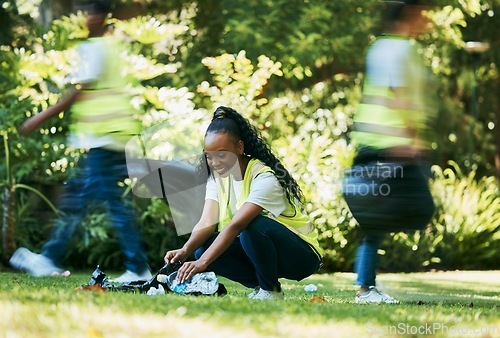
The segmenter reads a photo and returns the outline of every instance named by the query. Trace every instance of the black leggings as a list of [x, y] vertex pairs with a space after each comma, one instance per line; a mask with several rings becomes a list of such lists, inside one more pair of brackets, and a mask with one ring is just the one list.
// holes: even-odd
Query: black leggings
[[[253, 287], [260, 286], [263, 290], [280, 291], [281, 287], [278, 278], [285, 278], [295, 280], [300, 280], [309, 276], [318, 270], [320, 266], [320, 260], [310, 245], [280, 223], [265, 216], [258, 215], [249, 225], [233, 242], [229, 248], [206, 269], [231, 280], [238, 282], [247, 287]], [[203, 253], [213, 242], [219, 233], [216, 233], [201, 247], [194, 253], [197, 260]]]

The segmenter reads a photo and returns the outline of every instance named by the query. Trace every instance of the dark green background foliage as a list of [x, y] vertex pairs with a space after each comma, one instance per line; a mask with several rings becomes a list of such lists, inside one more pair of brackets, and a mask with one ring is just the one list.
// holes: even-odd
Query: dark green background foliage
[[[355, 151], [346, 136], [361, 95], [365, 48], [381, 29], [379, 0], [307, 1], [289, 0], [236, 1], [232, 0], [180, 1], [116, 1], [115, 15], [126, 20], [110, 22], [128, 50], [129, 73], [137, 80], [130, 87], [134, 105], [146, 129], [161, 123], [160, 140], [151, 153], [167, 158], [170, 154], [159, 149], [163, 143], [181, 147], [191, 154], [200, 153], [203, 134], [201, 127], [209, 120], [215, 106], [221, 103], [233, 107], [252, 120], [302, 186], [307, 202], [306, 208], [320, 231], [320, 240], [326, 251], [324, 271], [351, 271], [355, 250], [361, 235], [340, 193], [341, 172], [350, 165]], [[380, 251], [382, 269], [400, 271], [435, 269], [498, 269], [500, 258], [500, 199], [498, 187], [500, 168], [499, 104], [500, 80], [499, 73], [499, 0], [436, 1], [437, 7], [429, 14], [434, 29], [420, 37], [424, 47], [423, 54], [436, 79], [436, 89], [428, 94], [437, 98], [437, 117], [429, 131], [434, 140], [431, 161], [433, 168], [432, 188], [437, 207], [435, 217], [424, 232], [390, 235]], [[0, 120], [3, 145], [0, 149], [0, 179], [2, 190], [3, 239], [37, 250], [47, 238], [55, 217], [47, 202], [56, 203], [61, 187], [81, 154], [65, 146], [69, 119], [66, 113], [46, 123], [29, 137], [19, 136], [17, 129], [25, 119], [55, 103], [69, 89], [67, 76], [73, 67], [75, 44], [86, 36], [83, 15], [65, 1], [38, 0], [31, 3], [3, 0], [0, 9]], [[91, 208], [67, 254], [67, 266], [89, 269], [97, 265], [119, 269], [122, 262], [118, 241], [101, 208]], [[177, 236], [167, 204], [162, 200], [136, 198], [135, 205], [152, 268], [160, 267], [165, 251], [180, 246], [187, 238]], [[490, 49], [482, 54], [467, 54], [463, 48], [466, 41], [489, 41]], [[5, 262], [9, 255], [4, 246], [2, 255]]]

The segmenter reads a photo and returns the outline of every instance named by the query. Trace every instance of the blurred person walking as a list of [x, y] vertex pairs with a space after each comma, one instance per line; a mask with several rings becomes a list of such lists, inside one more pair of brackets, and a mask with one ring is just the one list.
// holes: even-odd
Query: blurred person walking
[[412, 231], [423, 229], [431, 219], [434, 211], [433, 200], [429, 190], [425, 162], [425, 155], [429, 147], [426, 138], [426, 124], [433, 115], [431, 97], [430, 75], [418, 50], [420, 45], [413, 39], [425, 30], [428, 23], [422, 12], [427, 8], [419, 4], [417, 0], [385, 1], [385, 31], [368, 48], [366, 56], [366, 71], [362, 97], [360, 106], [354, 117], [353, 130], [350, 135], [352, 141], [358, 146], [353, 165], [346, 173], [344, 180], [343, 194], [352, 213], [358, 222], [364, 235], [362, 242], [357, 251], [355, 270], [357, 274], [356, 284], [360, 286], [355, 298], [356, 303], [397, 303], [398, 301], [378, 289], [375, 282], [379, 247], [387, 232]]
[[119, 41], [107, 32], [106, 22], [111, 9], [110, 5], [104, 1], [92, 1], [89, 8], [87, 23], [89, 38], [77, 47], [80, 56], [75, 89], [65, 96], [55, 105], [28, 119], [19, 130], [24, 134], [29, 134], [47, 119], [71, 108], [73, 122], [70, 127], [70, 144], [75, 148], [86, 149], [85, 155], [79, 159], [75, 175], [70, 176], [62, 196], [59, 208], [61, 213], [47, 243], [43, 245], [41, 254], [36, 254], [25, 248], [19, 248], [10, 259], [10, 263], [14, 268], [25, 271], [35, 276], [49, 276], [62, 274], [63, 270], [58, 265], [62, 260], [68, 245], [85, 213], [85, 207], [90, 202], [105, 203], [111, 217], [113, 227], [117, 230], [125, 260], [126, 271], [114, 282], [126, 282], [151, 278], [151, 274], [139, 232], [137, 217], [125, 195], [126, 187], [121, 183], [128, 177], [124, 150], [126, 142], [133, 136], [140, 132], [140, 122], [135, 119], [129, 96], [125, 94], [126, 79], [122, 76], [123, 64], [121, 60]]

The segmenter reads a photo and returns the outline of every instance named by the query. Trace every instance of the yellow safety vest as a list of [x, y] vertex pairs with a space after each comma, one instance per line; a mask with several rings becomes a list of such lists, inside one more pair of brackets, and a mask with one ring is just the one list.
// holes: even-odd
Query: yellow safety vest
[[131, 107], [130, 98], [124, 91], [128, 82], [122, 73], [124, 67], [124, 63], [120, 54], [121, 47], [118, 40], [112, 36], [94, 38], [89, 40], [96, 40], [98, 39], [104, 43], [104, 50], [105, 58], [102, 72], [99, 77], [92, 85], [92, 87], [82, 90], [82, 96], [72, 107], [72, 117], [73, 121], [70, 129], [73, 134], [87, 134], [99, 136], [107, 136], [113, 138], [113, 144], [107, 147], [117, 150], [122, 150], [129, 139], [141, 131], [141, 123], [134, 116], [137, 112]]
[[[424, 100], [428, 100], [429, 93], [427, 91], [432, 89], [425, 87], [429, 80], [428, 73], [422, 63], [414, 45], [412, 54], [408, 56], [407, 65], [408, 77], [407, 81], [410, 85], [408, 97], [396, 98], [390, 87], [373, 86], [366, 76], [363, 86], [363, 96], [359, 107], [354, 117], [353, 131], [349, 134], [355, 143], [381, 149], [412, 144], [422, 147], [427, 147], [423, 142], [421, 133], [425, 131], [425, 127], [429, 114], [428, 109], [424, 104]], [[403, 37], [389, 36], [376, 39], [408, 39]]]
[[[281, 214], [277, 217], [268, 212], [263, 211], [262, 215], [273, 219], [285, 226], [313, 247], [320, 259], [324, 253], [318, 242], [318, 234], [317, 230], [312, 223], [307, 215], [303, 212], [294, 204], [292, 209], [295, 210], [294, 214], [288, 215]], [[235, 200], [234, 191], [232, 184], [233, 179], [231, 175], [230, 177], [216, 177], [215, 181], [218, 189], [219, 209], [219, 216], [220, 220], [218, 226], [219, 232], [231, 221], [234, 215], [230, 205], [230, 200]], [[257, 159], [251, 159], [249, 162], [245, 172], [241, 194], [236, 205], [236, 211], [244, 204], [250, 194], [250, 190], [252, 182], [258, 175], [267, 172], [274, 172], [271, 168], [265, 165]], [[285, 203], [289, 203], [287, 199]]]

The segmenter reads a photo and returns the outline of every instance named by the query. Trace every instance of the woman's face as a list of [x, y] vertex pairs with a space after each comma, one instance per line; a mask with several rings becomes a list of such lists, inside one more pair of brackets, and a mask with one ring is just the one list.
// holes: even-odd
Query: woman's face
[[232, 174], [238, 177], [241, 176], [241, 171], [238, 159], [243, 153], [243, 142], [240, 140], [235, 140], [235, 138], [227, 133], [208, 133], [205, 137], [204, 150], [209, 167], [219, 175], [225, 177]]

